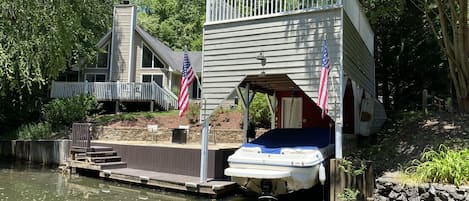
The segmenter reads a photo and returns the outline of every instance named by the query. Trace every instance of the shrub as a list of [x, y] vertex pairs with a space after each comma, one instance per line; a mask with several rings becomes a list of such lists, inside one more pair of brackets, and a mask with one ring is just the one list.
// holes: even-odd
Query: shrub
[[83, 121], [87, 120], [85, 119], [94, 112], [97, 112], [100, 106], [94, 96], [80, 95], [65, 99], [55, 99], [50, 102], [44, 106], [42, 110], [45, 121], [49, 122], [51, 127], [55, 130], [60, 129], [66, 127], [71, 127], [73, 122]]
[[354, 189], [349, 188], [345, 188], [344, 190], [345, 191], [338, 194], [338, 199], [341, 201], [356, 201], [359, 193], [359, 191]]
[[51, 137], [53, 133], [51, 125], [49, 123], [45, 122], [44, 123], [40, 122], [41, 123], [34, 123], [22, 125], [17, 131], [17, 135], [19, 139], [46, 139]]
[[[271, 126], [271, 115], [266, 97], [262, 94], [258, 93], [257, 92], [251, 103], [249, 109], [249, 114], [250, 122], [255, 122], [255, 127], [260, 128], [270, 128]], [[241, 105], [239, 105], [239, 109], [244, 112], [244, 107]], [[243, 122], [241, 119], [240, 125], [243, 126]]]
[[200, 117], [200, 106], [199, 104], [194, 102], [190, 102], [188, 108], [186, 115], [186, 117], [191, 124], [194, 124], [198, 122]]
[[143, 114], [143, 117], [146, 119], [153, 119], [156, 115], [156, 114], [149, 112], [147, 112]]
[[124, 113], [120, 115], [119, 116], [119, 120], [126, 121], [136, 121], [137, 119], [136, 115], [131, 113]]
[[458, 186], [462, 184], [469, 184], [469, 149], [459, 150], [452, 150], [441, 144], [438, 150], [426, 150], [422, 155], [420, 161], [418, 160], [414, 161], [415, 166], [413, 166], [407, 169], [407, 172], [415, 175], [420, 181], [427, 182], [445, 183], [454, 184]]

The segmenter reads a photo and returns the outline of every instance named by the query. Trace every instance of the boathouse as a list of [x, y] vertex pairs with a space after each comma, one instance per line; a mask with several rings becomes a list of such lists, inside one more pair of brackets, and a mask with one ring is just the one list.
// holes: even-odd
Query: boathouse
[[[376, 95], [374, 53], [374, 34], [358, 0], [207, 0], [207, 8], [203, 48], [202, 97], [206, 102], [200, 114], [205, 117], [209, 117], [224, 100], [236, 96], [240, 96], [246, 107], [256, 92], [267, 94], [272, 114], [272, 128], [294, 128], [329, 127], [329, 119], [322, 119], [317, 105], [323, 42], [326, 39], [331, 66], [328, 89], [329, 94], [328, 109], [328, 116], [336, 126], [335, 131], [353, 134], [369, 135], [377, 131], [383, 125], [386, 115], [383, 106]], [[245, 112], [245, 126], [248, 120]]]

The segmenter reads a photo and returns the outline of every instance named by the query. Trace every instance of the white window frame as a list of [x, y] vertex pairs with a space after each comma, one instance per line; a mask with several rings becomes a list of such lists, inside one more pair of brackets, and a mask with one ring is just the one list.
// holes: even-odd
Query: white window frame
[[88, 81], [86, 79], [88, 75], [94, 75], [94, 79], [95, 81], [93, 82], [96, 82], [96, 75], [104, 75], [104, 79], [105, 77], [104, 82], [108, 81], [107, 80], [107, 74], [105, 73], [85, 73], [84, 77], [84, 81]]
[[88, 65], [86, 65], [86, 69], [109, 69], [111, 64], [111, 55], [110, 57], [111, 50], [111, 46], [109, 41], [102, 46], [105, 47], [107, 46], [107, 67], [99, 67], [98, 65], [99, 61], [98, 63], [99, 51], [96, 55], [95, 58], [95, 62], [94, 66]]
[[163, 73], [142, 73], [140, 77], [141, 78], [140, 82], [143, 83], [143, 76], [148, 75], [152, 76], [151, 77], [151, 81], [153, 81], [153, 76], [157, 75], [161, 75], [162, 77], [162, 84], [161, 82], [162, 86], [160, 87], [164, 87], [165, 83], [165, 74]]
[[[160, 55], [155, 54], [151, 48], [146, 43], [142, 41], [141, 56], [140, 68], [143, 69], [165, 69], [166, 67], [166, 65], [159, 56]], [[145, 47], [150, 50], [150, 51], [152, 54], [152, 62], [151, 67], [143, 67], [143, 55], [144, 49]], [[162, 67], [155, 67], [155, 59], [154, 61], [155, 56], [163, 65]]]

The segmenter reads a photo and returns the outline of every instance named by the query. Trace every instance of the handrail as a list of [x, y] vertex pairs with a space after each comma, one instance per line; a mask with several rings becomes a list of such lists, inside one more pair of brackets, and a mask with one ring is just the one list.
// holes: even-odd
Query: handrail
[[110, 101], [114, 100], [137, 101], [153, 101], [167, 111], [172, 108], [177, 108], [177, 97], [172, 93], [154, 83], [138, 83], [130, 82], [132, 83], [112, 82], [61, 82], [55, 81], [52, 83], [51, 96], [53, 98], [65, 98], [74, 96], [80, 94], [86, 94], [95, 96], [98, 101]]
[[218, 22], [246, 18], [270, 15], [290, 13], [297, 11], [303, 11], [323, 9], [333, 7], [338, 5], [342, 5], [342, 0], [207, 0], [206, 18], [206, 22]]

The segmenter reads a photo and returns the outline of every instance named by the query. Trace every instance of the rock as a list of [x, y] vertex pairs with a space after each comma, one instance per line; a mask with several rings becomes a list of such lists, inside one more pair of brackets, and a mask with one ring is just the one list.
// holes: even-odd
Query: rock
[[401, 195], [397, 197], [399, 198], [396, 198], [397, 201], [408, 201], [407, 196], [406, 198], [405, 194], [399, 194]]
[[457, 191], [450, 193], [449, 193], [451, 197], [455, 199], [456, 200], [461, 201], [465, 199], [464, 192], [460, 193], [461, 192], [455, 192]]
[[437, 193], [439, 198], [443, 201], [449, 201], [450, 197], [449, 193], [442, 191]]
[[432, 197], [431, 196], [429, 192], [425, 192], [425, 193], [420, 194], [420, 199], [423, 200], [428, 200]]
[[428, 191], [431, 195], [436, 196], [436, 191], [433, 185], [431, 185]]
[[396, 199], [399, 195], [400, 197], [400, 194], [394, 191], [391, 191], [388, 196], [388, 197], [392, 199]]
[[405, 192], [408, 198], [417, 198], [419, 194], [418, 191], [419, 190], [415, 187], [408, 187], [406, 190], [405, 188]]
[[390, 199], [386, 197], [379, 195], [377, 196], [375, 196], [374, 201], [390, 201]]
[[393, 191], [399, 192], [403, 191], [404, 187], [403, 185], [399, 184], [395, 185], [392, 189], [393, 189]]

